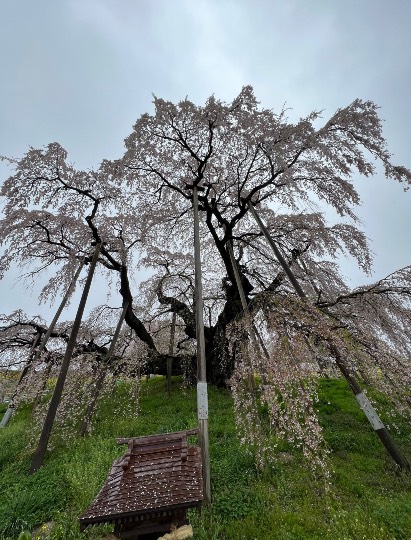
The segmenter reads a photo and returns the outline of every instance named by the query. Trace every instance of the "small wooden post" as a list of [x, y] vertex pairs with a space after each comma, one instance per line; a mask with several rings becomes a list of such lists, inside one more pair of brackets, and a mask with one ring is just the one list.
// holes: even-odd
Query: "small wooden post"
[[172, 366], [172, 356], [174, 352], [174, 340], [175, 336], [176, 316], [176, 312], [173, 312], [172, 317], [170, 332], [169, 354], [167, 361], [167, 385], [168, 397], [171, 397], [171, 386]]
[[38, 444], [35, 452], [30, 470], [30, 474], [36, 472], [41, 466], [43, 462], [58, 406], [61, 398], [66, 377], [71, 359], [76, 343], [76, 341], [88, 295], [101, 248], [101, 244], [99, 241], [96, 245], [86, 281], [72, 329], [54, 391], [50, 403]]
[[208, 506], [211, 502], [210, 466], [209, 449], [208, 420], [208, 400], [206, 370], [205, 339], [204, 334], [203, 311], [203, 301], [201, 271], [200, 237], [199, 232], [198, 190], [205, 190], [195, 184], [187, 187], [193, 191], [194, 230], [195, 270], [195, 296], [196, 318], [197, 358], [197, 401], [199, 428], [199, 441], [201, 450], [203, 470], [203, 504]]
[[[333, 353], [338, 367], [350, 386], [360, 407], [364, 412], [369, 422], [388, 452], [401, 469], [411, 470], [410, 465], [407, 460], [402, 454], [391, 437], [388, 431], [362, 390], [359, 384], [346, 363], [340, 351], [333, 341], [329, 339], [328, 342]], [[288, 264], [282, 256], [275, 243], [256, 211], [252, 203], [248, 201], [248, 206], [256, 221], [273, 250], [284, 271], [285, 271], [300, 298], [306, 300], [306, 296], [293, 272]]]

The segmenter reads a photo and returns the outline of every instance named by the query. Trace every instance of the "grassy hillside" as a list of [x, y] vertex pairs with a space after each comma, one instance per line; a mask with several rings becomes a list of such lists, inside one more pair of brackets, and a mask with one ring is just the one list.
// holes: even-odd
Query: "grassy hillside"
[[[239, 444], [236, 437], [232, 404], [229, 392], [210, 388], [210, 443], [213, 504], [200, 515], [193, 511], [190, 516], [197, 540], [288, 540], [313, 539], [330, 540], [361, 539], [372, 540], [411, 539], [411, 477], [397, 471], [359, 409], [344, 381], [322, 380], [320, 391], [320, 412], [326, 438], [331, 451], [332, 487], [328, 494], [321, 483], [310, 476], [299, 453], [285, 444], [280, 449], [277, 462], [262, 471], [256, 470], [253, 460]], [[18, 412], [6, 429], [0, 431], [0, 538], [16, 538], [21, 530], [34, 530], [33, 537], [56, 539], [76, 539], [109, 538], [110, 527], [88, 529], [83, 533], [79, 532], [78, 517], [94, 497], [104, 481], [112, 462], [125, 448], [115, 445], [115, 438], [144, 435], [196, 427], [196, 398], [194, 389], [181, 389], [179, 381], [174, 380], [171, 400], [167, 398], [164, 379], [156, 378], [142, 384], [139, 416], [125, 417], [118, 405], [129, 400], [126, 384], [118, 384], [114, 394], [101, 403], [92, 436], [68, 442], [55, 437], [53, 447], [42, 469], [32, 477], [27, 475], [31, 455], [28, 449], [30, 416], [29, 407]], [[403, 425], [402, 433], [393, 435], [401, 448], [411, 457], [411, 430]], [[0, 416], [6, 407], [0, 404]]]

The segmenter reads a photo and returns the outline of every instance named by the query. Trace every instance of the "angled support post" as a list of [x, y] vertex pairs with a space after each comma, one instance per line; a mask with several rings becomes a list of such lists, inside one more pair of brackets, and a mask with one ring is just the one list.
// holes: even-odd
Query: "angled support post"
[[38, 334], [31, 350], [27, 364], [23, 370], [18, 382], [10, 404], [0, 424], [0, 428], [4, 428], [7, 424], [11, 417], [14, 409], [14, 402], [20, 385], [27, 374], [31, 364], [35, 364], [43, 351], [58, 319], [72, 292], [79, 275], [84, 264], [84, 260], [83, 260], [72, 279], [68, 289], [51, 323], [35, 354], [34, 353], [35, 348], [41, 336]]
[[[390, 455], [400, 468], [404, 470], [410, 471], [411, 467], [407, 460], [402, 454], [394, 442], [389, 432], [374, 409], [366, 396], [363, 392], [358, 382], [350, 370], [339, 349], [332, 340], [327, 340], [333, 354], [337, 365], [353, 392], [360, 407], [364, 412], [369, 422]], [[250, 210], [266, 239], [272, 248], [280, 264], [290, 280], [299, 297], [303, 300], [307, 298], [292, 270], [281, 254], [275, 243], [251, 202], [247, 201]]]
[[36, 472], [42, 465], [50, 437], [58, 406], [60, 402], [65, 382], [71, 359], [76, 343], [77, 336], [79, 331], [88, 295], [97, 263], [101, 247], [101, 242], [98, 242], [95, 247], [88, 274], [71, 332], [57, 381], [50, 403], [38, 444], [35, 452], [30, 470], [30, 474]]
[[123, 308], [107, 353], [103, 358], [102, 361], [103, 366], [96, 378], [94, 387], [90, 401], [87, 406], [79, 432], [79, 433], [82, 438], [86, 434], [96, 406], [97, 401], [104, 383], [107, 373], [107, 366], [103, 365], [108, 363], [113, 355], [114, 351], [124, 320], [128, 307], [128, 302], [126, 302]]
[[85, 263], [85, 260], [83, 259], [80, 264], [71, 281], [68, 289], [65, 294], [55, 315], [44, 337], [41, 342], [39, 347], [36, 352], [33, 362], [35, 363], [46, 346], [47, 343], [50, 336], [53, 331], [55, 326], [58, 321], [61, 314], [65, 306], [73, 291], [78, 278]]
[[[242, 307], [244, 314], [247, 330], [251, 339], [253, 349], [258, 355], [260, 350], [256, 338], [257, 330], [252, 321], [251, 315], [247, 303], [246, 298], [239, 271], [236, 259], [235, 259], [231, 241], [227, 241], [227, 247], [237, 287], [239, 294]], [[248, 382], [250, 390], [255, 390], [255, 383], [252, 363], [248, 361]], [[262, 350], [268, 359], [268, 353], [264, 346]], [[249, 352], [245, 354], [249, 354]]]
[[262, 350], [266, 358], [268, 358], [269, 354], [261, 337], [256, 327], [252, 321], [251, 313], [248, 307], [245, 294], [237, 264], [236, 260], [234, 256], [233, 248], [231, 242], [228, 242], [228, 250], [231, 262], [235, 277], [237, 288], [239, 292], [242, 308], [247, 319], [247, 324], [249, 325], [251, 338], [254, 346], [257, 351], [258, 347], [256, 337], [257, 337]]

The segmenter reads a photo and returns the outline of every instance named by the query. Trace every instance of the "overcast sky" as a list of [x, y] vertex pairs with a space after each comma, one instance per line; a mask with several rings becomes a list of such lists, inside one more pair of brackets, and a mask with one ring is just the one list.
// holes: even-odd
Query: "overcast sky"
[[[187, 98], [200, 105], [213, 93], [220, 99], [231, 101], [245, 85], [251, 84], [263, 106], [279, 110], [286, 103], [290, 118], [300, 118], [315, 109], [324, 109], [325, 119], [357, 98], [374, 100], [381, 108], [380, 115], [385, 120], [384, 132], [395, 163], [411, 167], [411, 0], [155, 0], [2, 0], [0, 4], [0, 155], [19, 157], [31, 146], [38, 148], [56, 140], [69, 151], [69, 159], [80, 168], [96, 167], [103, 158], [117, 158], [123, 154], [123, 140], [131, 131], [132, 125], [141, 114], [153, 111], [152, 94], [174, 101]], [[368, 180], [359, 178], [357, 185], [364, 202], [360, 212], [375, 255], [375, 280], [411, 262], [411, 193], [380, 175]], [[38, 313], [36, 288], [29, 295], [21, 285], [11, 286], [18, 274], [17, 269], [0, 282], [0, 313], [22, 307], [32, 314]], [[353, 286], [365, 281], [352, 262], [346, 261], [342, 268]], [[0, 181], [8, 176], [7, 167], [0, 166]], [[93, 301], [99, 296], [94, 289]]]

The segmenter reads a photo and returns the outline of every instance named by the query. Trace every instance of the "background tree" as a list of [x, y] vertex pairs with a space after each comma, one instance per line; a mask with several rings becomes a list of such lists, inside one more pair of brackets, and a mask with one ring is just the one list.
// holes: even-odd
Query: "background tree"
[[133, 283], [128, 264], [138, 265], [140, 237], [145, 231], [144, 221], [135, 216], [135, 207], [129, 204], [129, 194], [121, 187], [121, 183], [112, 173], [106, 162], [96, 171], [76, 171], [67, 161], [67, 153], [56, 143], [52, 143], [44, 150], [30, 150], [16, 166], [15, 174], [4, 182], [1, 193], [4, 203], [3, 233], [1, 240], [6, 249], [0, 260], [0, 276], [13, 264], [30, 267], [25, 277], [31, 279], [47, 268], [52, 275], [40, 295], [41, 300], [53, 300], [58, 292], [67, 288], [79, 260], [91, 261], [92, 242], [102, 242], [98, 264], [110, 287], [114, 279], [125, 304], [129, 306], [126, 314], [125, 321], [158, 359], [159, 369], [166, 364], [166, 358], [159, 354], [152, 338], [137, 315], [139, 307], [134, 305], [132, 291]]

